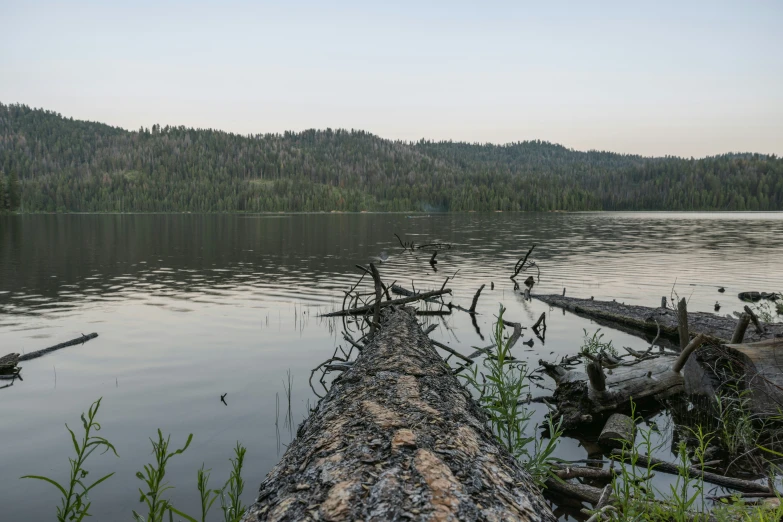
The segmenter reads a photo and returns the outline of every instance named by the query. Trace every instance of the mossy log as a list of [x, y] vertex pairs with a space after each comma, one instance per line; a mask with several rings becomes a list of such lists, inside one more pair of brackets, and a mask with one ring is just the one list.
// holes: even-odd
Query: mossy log
[[[621, 326], [652, 334], [656, 334], [659, 324], [661, 335], [679, 340], [679, 326], [677, 310], [623, 304], [615, 301], [600, 301], [589, 299], [581, 299], [553, 294], [533, 296], [547, 304], [561, 308], [579, 315], [593, 319], [600, 323], [610, 326]], [[707, 342], [718, 344], [730, 342], [737, 326], [738, 319], [704, 312], [687, 312], [688, 327], [690, 338], [704, 333]], [[783, 337], [783, 324], [777, 323], [763, 324], [763, 331], [760, 333], [756, 331], [746, 333], [745, 342], [754, 342], [777, 337]]]
[[333, 382], [331, 389], [297, 431], [297, 437], [260, 486], [259, 496], [246, 515], [244, 521], [367, 520], [429, 520], [433, 521], [482, 520], [552, 521], [556, 520], [532, 481], [516, 459], [498, 445], [487, 425], [487, 418], [434, 349], [409, 309], [390, 307], [383, 310], [380, 329], [349, 369]]

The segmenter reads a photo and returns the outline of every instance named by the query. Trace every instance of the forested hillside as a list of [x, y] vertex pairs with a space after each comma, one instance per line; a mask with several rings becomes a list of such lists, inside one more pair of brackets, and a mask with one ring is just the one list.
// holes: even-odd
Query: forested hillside
[[389, 210], [393, 211], [588, 210], [783, 210], [783, 159], [755, 154], [730, 154], [698, 160], [671, 157], [653, 158], [593, 151], [581, 152], [538, 140], [501, 146], [427, 141], [412, 143], [386, 140], [362, 131], [330, 130], [244, 136], [219, 131], [155, 125], [134, 131], [63, 117], [57, 113], [16, 105], [0, 105], [0, 204], [7, 209], [17, 206], [23, 211], [332, 211]]

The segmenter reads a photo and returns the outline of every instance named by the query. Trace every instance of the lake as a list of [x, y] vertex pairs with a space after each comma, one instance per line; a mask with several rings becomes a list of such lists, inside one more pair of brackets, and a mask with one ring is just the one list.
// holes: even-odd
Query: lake
[[[431, 337], [466, 353], [487, 344], [500, 302], [508, 309], [504, 316], [528, 326], [543, 312], [548, 314], [545, 344], [535, 338], [532, 349], [519, 343], [513, 350], [535, 368], [540, 357], [551, 361], [579, 350], [585, 328], [590, 334], [599, 327], [589, 321], [522, 298], [509, 279], [517, 260], [536, 244], [532, 257], [540, 268], [540, 280], [533, 293], [557, 293], [655, 306], [674, 292], [689, 299], [689, 311], [710, 311], [719, 300], [722, 314], [742, 310], [738, 291], [783, 291], [783, 213], [497, 213], [489, 214], [106, 215], [44, 215], [0, 216], [0, 353], [35, 351], [95, 331], [99, 338], [21, 364], [24, 381], [0, 390], [0, 502], [3, 520], [52, 520], [58, 496], [53, 486], [18, 477], [34, 473], [65, 481], [73, 447], [64, 424], [81, 429], [79, 416], [95, 399], [104, 398], [97, 418], [120, 456], [93, 454], [87, 465], [92, 477], [116, 471], [116, 475], [92, 492], [94, 520], [129, 520], [131, 509], [140, 510], [136, 472], [151, 459], [150, 437], [160, 428], [178, 448], [192, 432], [192, 447], [171, 461], [168, 473], [174, 505], [189, 513], [197, 513], [196, 470], [203, 464], [212, 470], [212, 486], [223, 485], [237, 440], [247, 447], [245, 502], [251, 503], [264, 476], [279, 459], [316, 397], [307, 384], [311, 369], [330, 356], [342, 339], [340, 322], [318, 317], [341, 306], [344, 292], [357, 280], [356, 263], [367, 264], [386, 250], [389, 259], [378, 265], [384, 280], [419, 289], [439, 288], [445, 277], [460, 271], [450, 284], [454, 302], [467, 307], [480, 284], [487, 284], [478, 302], [477, 330], [466, 313], [456, 313], [445, 319], [422, 317], [438, 325]], [[394, 233], [417, 244], [441, 242], [453, 245], [438, 255], [437, 273], [429, 264], [429, 254], [403, 252]], [[646, 340], [604, 328], [605, 337], [619, 347], [647, 348]], [[572, 459], [586, 458], [586, 450], [576, 439], [564, 439], [557, 455]], [[292, 423], [288, 423], [285, 390], [290, 374]], [[546, 407], [534, 404], [539, 422]], [[533, 394], [550, 395], [546, 388], [533, 388]], [[660, 455], [672, 459], [667, 447]]]

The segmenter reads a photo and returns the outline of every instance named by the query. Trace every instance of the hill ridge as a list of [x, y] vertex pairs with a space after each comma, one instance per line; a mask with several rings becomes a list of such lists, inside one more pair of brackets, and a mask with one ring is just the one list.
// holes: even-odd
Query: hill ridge
[[56, 112], [22, 105], [0, 103], [0, 184], [5, 187], [12, 172], [20, 179], [22, 211], [248, 212], [267, 211], [349, 211], [636, 210], [783, 210], [783, 160], [770, 154], [730, 153], [698, 159], [670, 156], [652, 157], [603, 151], [579, 151], [540, 139], [498, 144], [421, 140], [411, 142], [388, 140], [363, 130], [331, 129], [244, 135], [219, 130], [157, 125], [132, 131], [102, 123], [68, 118]]

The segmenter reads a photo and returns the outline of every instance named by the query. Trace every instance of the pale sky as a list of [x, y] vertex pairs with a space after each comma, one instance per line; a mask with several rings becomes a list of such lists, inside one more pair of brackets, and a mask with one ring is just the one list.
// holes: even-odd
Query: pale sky
[[332, 127], [362, 129], [390, 139], [416, 140], [420, 138], [502, 143], [532, 139], [549, 140], [579, 150], [594, 149], [649, 155], [701, 156], [740, 151], [783, 154], [783, 0], [608, 2], [477, 1], [411, 2], [407, 1], [155, 2], [45, 2], [0, 0], [0, 101], [50, 109], [66, 115], [134, 129], [156, 123], [220, 129], [245, 134]]

